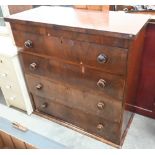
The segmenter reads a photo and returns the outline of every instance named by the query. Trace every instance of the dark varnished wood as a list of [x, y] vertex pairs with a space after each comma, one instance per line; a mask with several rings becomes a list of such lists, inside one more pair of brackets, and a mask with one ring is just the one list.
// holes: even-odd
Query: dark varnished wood
[[[33, 9], [29, 11], [27, 11], [13, 15], [7, 18], [5, 18], [5, 20], [13, 23], [28, 24], [41, 26], [43, 25], [49, 27], [55, 27], [62, 30], [66, 30], [80, 32], [91, 34], [97, 34], [122, 38], [130, 39], [137, 35], [139, 31], [150, 17], [143, 15], [143, 16], [127, 14], [118, 12], [119, 13], [113, 12], [95, 11], [87, 10], [83, 10], [71, 8], [63, 7], [48, 7], [43, 6], [43, 7]], [[133, 26], [133, 21], [139, 21], [134, 25]], [[50, 14], [50, 19], [49, 17]]]
[[[67, 61], [71, 61], [76, 63], [78, 64], [82, 63], [85, 65], [93, 66], [107, 72], [119, 74], [125, 74], [126, 63], [127, 57], [127, 50], [125, 49], [114, 47], [109, 46], [105, 46], [98, 44], [86, 42], [77, 41], [77, 40], [66, 39], [62, 37], [57, 37], [49, 36], [51, 37], [43, 36], [39, 36], [35, 34], [24, 33], [20, 33], [17, 31], [18, 32], [14, 34], [17, 37], [16, 42], [17, 46], [22, 47], [23, 47], [25, 52], [26, 51], [33, 52], [37, 54], [47, 55], [52, 57], [56, 57], [58, 59], [63, 59]], [[107, 57], [107, 61], [104, 63], [100, 63], [97, 61], [97, 57], [101, 54], [105, 54]], [[28, 47], [26, 46], [25, 48], [25, 45], [27, 41], [31, 41], [32, 42], [32, 46]], [[17, 34], [21, 36], [19, 38]]]
[[153, 118], [155, 118], [155, 42], [154, 44], [155, 36], [155, 21], [152, 20], [152, 23], [148, 23], [146, 29], [146, 34], [143, 51], [142, 58], [141, 68], [140, 73], [140, 80], [139, 84], [137, 97], [136, 102], [136, 104], [132, 105], [130, 105], [130, 109], [135, 112], [139, 114]]
[[18, 13], [26, 10], [32, 9], [34, 7], [31, 5], [8, 5], [9, 13], [12, 14]]
[[[122, 103], [122, 102], [111, 97], [105, 94], [99, 93], [101, 94], [97, 94], [96, 91], [88, 92], [90, 91], [82, 91], [81, 89], [77, 89], [66, 84], [65, 85], [57, 81], [49, 81], [49, 80], [44, 78], [44, 77], [28, 75], [26, 73], [26, 78], [28, 82], [29, 80], [28, 86], [31, 91], [32, 94], [36, 94], [38, 96], [44, 97], [52, 100], [56, 102], [59, 102], [71, 108], [80, 110], [85, 112], [86, 113], [102, 117], [106, 120], [110, 120], [114, 122], [120, 122], [121, 117]], [[41, 89], [36, 88], [39, 84], [41, 85]], [[101, 105], [99, 108], [99, 102], [100, 104], [104, 104], [102, 108], [101, 109]]]
[[145, 27], [144, 27], [139, 34], [139, 35], [134, 41], [130, 42], [130, 47], [128, 57], [128, 63], [127, 68], [128, 72], [127, 81], [127, 89], [126, 102], [129, 104], [135, 104], [137, 93], [138, 86], [140, 77], [140, 70], [141, 62], [143, 47], [144, 40], [145, 34]]
[[[79, 110], [74, 109], [64, 105], [57, 102], [54, 102], [45, 98], [42, 98], [38, 96], [33, 95], [34, 100], [39, 111], [56, 117], [57, 118], [61, 119], [68, 122], [69, 123], [73, 124], [78, 127], [81, 128], [86, 131], [105, 138], [117, 144], [121, 143], [120, 142], [118, 137], [120, 136], [117, 134], [119, 130], [119, 124], [117, 123], [112, 122], [104, 120], [102, 117], [96, 117], [87, 113], [85, 113]], [[42, 109], [41, 104], [47, 102], [48, 104], [47, 108], [43, 108]], [[99, 129], [98, 130], [98, 125], [101, 125], [99, 124], [103, 125], [103, 128]]]
[[128, 59], [127, 70], [128, 70], [127, 74], [126, 87], [125, 91], [126, 91], [124, 98], [124, 103], [125, 101], [124, 108], [125, 109], [123, 113], [124, 116], [122, 121], [123, 125], [122, 131], [124, 131], [125, 133], [126, 127], [133, 114], [131, 113], [133, 112], [130, 108], [129, 109], [130, 105], [135, 105], [136, 103], [136, 99], [138, 88], [140, 76], [140, 70], [142, 54], [143, 46], [145, 35], [145, 27], [143, 27], [139, 33], [139, 34], [131, 43], [130, 41], [130, 46], [128, 55]]
[[[32, 40], [36, 40], [36, 38], [38, 39], [40, 35], [41, 35], [46, 38], [48, 36], [49, 39], [51, 37], [49, 36], [57, 37], [61, 39], [63, 38], [66, 39], [70, 39], [74, 40], [87, 42], [100, 44], [117, 47], [124, 48], [128, 48], [128, 39], [116, 38], [116, 37], [93, 34], [94, 35], [81, 32], [77, 32], [71, 31], [63, 30], [56, 28], [50, 27], [50, 28], [43, 26], [36, 26], [21, 24], [12, 23], [11, 26], [13, 33], [15, 37], [14, 38], [16, 42], [16, 45], [22, 47], [25, 40], [30, 38], [30, 36]], [[21, 37], [21, 41], [18, 37], [19, 34]], [[44, 38], [42, 38], [42, 41], [44, 41]], [[34, 49], [29, 49], [32, 50]], [[26, 35], [27, 33], [28, 35]], [[29, 35], [29, 37], [27, 36]]]
[[[21, 48], [20, 53], [20, 58], [30, 93], [34, 102], [35, 111], [55, 118], [59, 122], [63, 122], [69, 126], [74, 126], [96, 137], [110, 141], [118, 145], [121, 145], [132, 117], [132, 112], [129, 112], [126, 104], [131, 105], [135, 103], [137, 90], [137, 86], [139, 78], [139, 64], [141, 56], [141, 52], [144, 35], [143, 27], [147, 21], [149, 17], [136, 15], [129, 15], [122, 13], [111, 12], [107, 13], [100, 11], [90, 11], [78, 10], [70, 8], [52, 7], [42, 7], [37, 9], [14, 15], [5, 19], [10, 22], [15, 40], [17, 46]], [[134, 20], [139, 22], [133, 24]], [[50, 18], [47, 16], [50, 12]], [[59, 16], [56, 12], [60, 12]], [[63, 19], [61, 17], [63, 13]]]
[[[95, 70], [90, 68], [83, 65], [79, 65], [66, 63], [62, 61], [60, 61], [56, 59], [47, 58], [30, 54], [22, 53], [21, 54], [22, 58], [24, 67], [26, 73], [30, 74], [35, 74], [54, 79], [59, 81], [66, 82], [77, 87], [82, 89], [86, 91], [96, 90], [98, 92], [102, 92], [111, 96], [122, 101], [124, 89], [124, 79], [120, 76], [115, 75], [103, 72], [99, 70]], [[103, 88], [99, 87], [97, 84], [100, 79], [106, 80], [105, 81], [105, 87]], [[35, 63], [36, 65], [36, 69], [31, 69], [30, 65], [32, 64]]]

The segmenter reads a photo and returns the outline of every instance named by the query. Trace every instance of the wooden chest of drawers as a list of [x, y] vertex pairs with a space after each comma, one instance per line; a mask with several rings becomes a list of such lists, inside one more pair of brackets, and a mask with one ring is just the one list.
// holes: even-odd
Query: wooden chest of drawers
[[[127, 15], [123, 13], [116, 13], [110, 12], [77, 10], [72, 8], [56, 7], [41, 7], [13, 15], [4, 19], [10, 22], [16, 45], [22, 49], [20, 52], [20, 59], [25, 75], [26, 81], [34, 103], [34, 108], [37, 114], [44, 114], [53, 120], [59, 123], [91, 136], [102, 141], [118, 145], [122, 144], [127, 128], [132, 117], [132, 113], [125, 108], [127, 102], [135, 102], [141, 53], [144, 35], [144, 26], [148, 19], [148, 16], [138, 16]], [[140, 23], [134, 24], [130, 22], [138, 19]], [[118, 18], [119, 23], [115, 20]]]
[[18, 56], [17, 47], [12, 44], [11, 39], [10, 39], [7, 37], [0, 37], [1, 46], [0, 53], [0, 87], [4, 96], [6, 103], [8, 106], [17, 108], [21, 110], [25, 111], [29, 114], [31, 114], [33, 110], [32, 106], [25, 82], [20, 64]]

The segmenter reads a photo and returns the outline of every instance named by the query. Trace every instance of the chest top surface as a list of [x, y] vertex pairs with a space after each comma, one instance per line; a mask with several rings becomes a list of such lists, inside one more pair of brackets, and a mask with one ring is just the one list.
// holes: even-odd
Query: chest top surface
[[78, 31], [83, 32], [90, 33], [91, 31], [98, 32], [101, 34], [107, 33], [105, 34], [115, 33], [115, 36], [121, 36], [126, 35], [126, 38], [129, 34], [134, 36], [138, 34], [138, 33], [148, 20], [151, 17], [148, 15], [139, 15], [127, 14], [123, 12], [117, 12], [109, 11], [111, 12], [103, 11], [85, 10], [77, 9], [70, 7], [47, 6], [42, 6], [37, 8], [18, 13], [5, 18], [6, 21], [19, 23], [24, 24], [28, 24], [33, 25], [55, 27], [59, 28], [62, 27], [66, 30]]

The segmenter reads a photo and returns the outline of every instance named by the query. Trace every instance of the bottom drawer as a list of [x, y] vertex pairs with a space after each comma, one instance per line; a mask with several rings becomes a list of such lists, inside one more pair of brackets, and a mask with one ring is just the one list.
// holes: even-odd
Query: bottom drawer
[[103, 117], [98, 117], [93, 115], [84, 113], [83, 111], [66, 106], [60, 103], [57, 103], [45, 98], [40, 97], [35, 95], [32, 95], [35, 103], [36, 109], [37, 111], [42, 112], [46, 114], [50, 115], [58, 119], [66, 122], [76, 126], [82, 129], [87, 132], [95, 135], [110, 141], [116, 144], [119, 144], [120, 142], [120, 124], [118, 123], [107, 121], [102, 118]]

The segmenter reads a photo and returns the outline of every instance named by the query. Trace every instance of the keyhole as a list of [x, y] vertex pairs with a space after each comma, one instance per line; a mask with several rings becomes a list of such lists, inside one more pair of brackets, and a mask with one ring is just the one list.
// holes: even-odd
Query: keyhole
[[1, 63], [4, 61], [0, 60], [0, 64]]
[[63, 41], [63, 37], [60, 38], [60, 42], [62, 45]]

